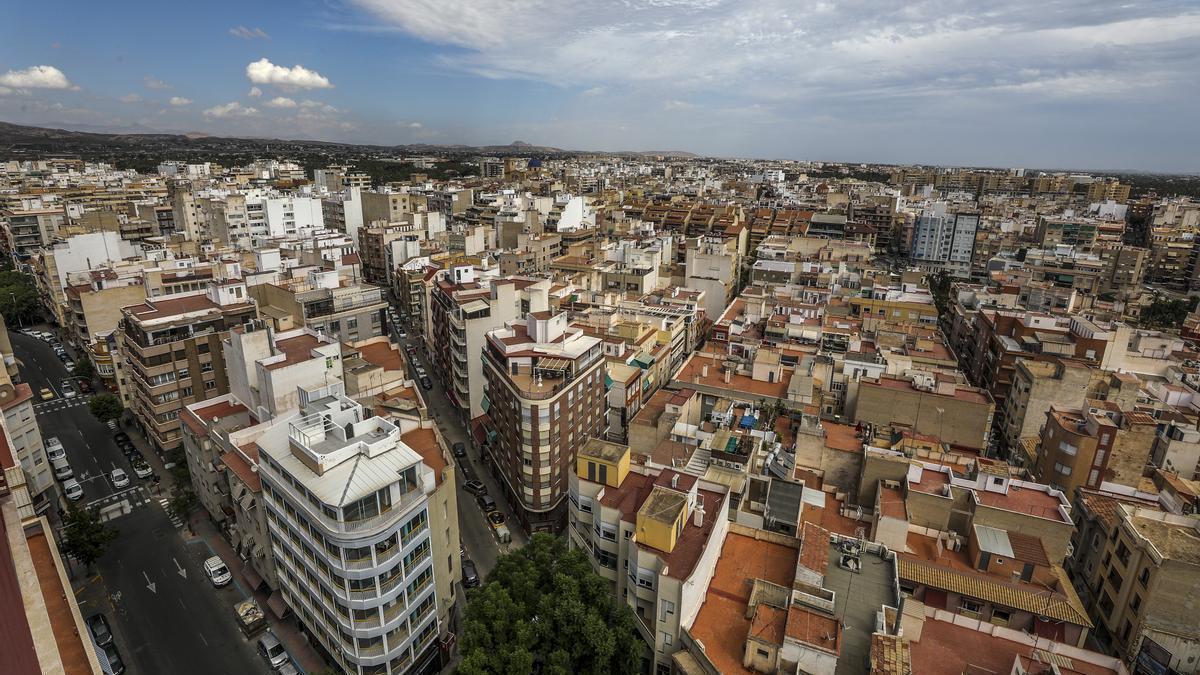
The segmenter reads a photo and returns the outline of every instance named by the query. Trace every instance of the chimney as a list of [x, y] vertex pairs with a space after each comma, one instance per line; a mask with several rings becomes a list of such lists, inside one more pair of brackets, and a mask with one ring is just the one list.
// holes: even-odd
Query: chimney
[[724, 374], [724, 382], [728, 385], [731, 381], [732, 368], [726, 367]]
[[703, 527], [704, 521], [704, 515], [703, 502], [699, 500], [693, 511], [693, 522], [696, 527]]
[[702, 366], [702, 377], [706, 379], [708, 376], [709, 370], [709, 366], [706, 364]]
[[679, 477], [677, 473], [671, 476], [671, 481], [670, 481], [672, 489], [678, 489], [678, 479]]

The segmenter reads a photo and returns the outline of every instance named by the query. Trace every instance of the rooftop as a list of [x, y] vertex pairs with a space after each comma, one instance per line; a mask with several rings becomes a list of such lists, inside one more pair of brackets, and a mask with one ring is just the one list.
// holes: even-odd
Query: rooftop
[[[978, 630], [951, 622], [925, 617], [919, 641], [911, 641], [912, 672], [924, 675], [960, 675], [964, 673], [1010, 673], [1018, 655], [1027, 657], [1037, 652], [1044, 663], [1053, 652], [1065, 652], [1054, 657], [1063, 675], [1093, 675], [1114, 674], [1120, 671], [1078, 658], [1066, 655], [1082, 652], [1048, 640], [1042, 637], [1036, 643], [1040, 648], [1035, 650], [1033, 645], [1000, 634], [995, 630]], [[1109, 658], [1092, 652], [1093, 661], [1102, 662]]]

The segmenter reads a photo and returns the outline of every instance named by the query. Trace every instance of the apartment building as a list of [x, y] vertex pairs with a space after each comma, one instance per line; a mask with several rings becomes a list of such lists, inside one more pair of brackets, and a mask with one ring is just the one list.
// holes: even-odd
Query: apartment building
[[473, 266], [459, 265], [436, 273], [429, 299], [431, 333], [428, 344], [433, 374], [442, 381], [448, 399], [457, 409], [464, 422], [484, 414], [485, 383], [484, 366], [481, 358], [485, 350], [488, 332], [500, 328], [530, 312], [548, 311], [548, 281], [522, 277], [502, 278], [481, 274]]
[[380, 417], [368, 417], [364, 408], [345, 397], [320, 390], [302, 396], [299, 415], [271, 429], [257, 441], [259, 472], [271, 549], [283, 599], [341, 669], [358, 675], [417, 672], [439, 666], [439, 639], [447, 631], [458, 546], [439, 537], [446, 518], [430, 499], [446, 476], [403, 441], [400, 427]]
[[[57, 493], [49, 462], [46, 456], [42, 434], [36, 419], [33, 390], [28, 383], [13, 383], [6, 369], [0, 371], [0, 406], [7, 435], [8, 447], [13, 459], [24, 473], [25, 488], [34, 512], [40, 514], [46, 512], [57, 500]], [[8, 340], [8, 333], [0, 319], [0, 356], [6, 360], [12, 359], [12, 350]]]
[[1016, 450], [1023, 439], [1038, 438], [1047, 412], [1052, 404], [1080, 400], [1095, 386], [1101, 372], [1080, 361], [1068, 358], [1057, 358], [1046, 361], [1037, 361], [1021, 358], [1016, 363], [1011, 390], [1004, 403], [1002, 438], [1005, 447], [1011, 452]]
[[580, 447], [569, 480], [568, 540], [571, 546], [586, 551], [597, 572], [612, 583], [614, 593], [628, 603], [638, 620], [637, 624], [656, 673], [671, 672], [671, 654], [681, 647], [680, 629], [700, 608], [730, 523], [726, 515], [729, 496], [727, 487], [701, 481], [695, 476], [670, 469], [657, 470], [631, 464], [630, 447], [592, 438]]
[[852, 422], [884, 426], [901, 426], [950, 444], [978, 450], [986, 450], [995, 406], [989, 394], [984, 390], [961, 383], [938, 373], [915, 371], [907, 378], [888, 375], [863, 379], [850, 385], [857, 384], [853, 397], [849, 395], [845, 413]]
[[1078, 487], [1099, 488], [1105, 483], [1137, 488], [1150, 464], [1158, 423], [1151, 415], [1138, 410], [1125, 410], [1115, 402], [1085, 399], [1080, 407], [1052, 404], [1047, 412], [1035, 464], [1032, 469], [1040, 479], [1057, 486], [1070, 494]]
[[122, 372], [128, 381], [125, 387], [129, 394], [129, 407], [148, 438], [161, 450], [177, 448], [181, 442], [179, 415], [187, 404], [228, 393], [229, 387], [223, 360], [223, 340], [231, 328], [256, 318], [256, 309], [241, 279], [214, 280], [206, 292], [149, 298], [139, 304], [124, 308], [121, 326], [117, 332]]
[[249, 285], [249, 292], [258, 305], [260, 316], [272, 323], [276, 330], [283, 331], [302, 326], [331, 335], [340, 340], [353, 341], [386, 335], [384, 316], [387, 305], [382, 288], [342, 276], [337, 269], [313, 268], [297, 268], [273, 280]]
[[124, 259], [139, 257], [141, 248], [124, 240], [115, 232], [93, 232], [85, 234], [78, 234], [56, 242], [38, 250], [31, 259], [36, 274], [35, 279], [44, 304], [51, 312], [55, 322], [65, 326], [69, 320], [67, 315], [71, 310], [68, 304], [65, 289], [70, 286], [70, 275], [119, 262]]
[[565, 500], [577, 450], [588, 438], [605, 436], [606, 421], [605, 374], [601, 341], [567, 325], [567, 314], [539, 311], [487, 333], [483, 359], [487, 390], [483, 406], [497, 434], [484, 452], [506, 490], [506, 496], [526, 531], [559, 530], [565, 520]]
[[910, 258], [919, 265], [936, 270], [945, 270], [959, 278], [969, 278], [975, 245], [975, 236], [980, 224], [980, 214], [963, 212], [949, 213], [945, 202], [938, 202], [931, 205], [917, 220], [910, 248]]
[[708, 235], [686, 239], [684, 284], [688, 287], [705, 292], [706, 303], [704, 309], [709, 316], [720, 316], [732, 301], [737, 291], [742, 264], [742, 257], [738, 247], [738, 241], [730, 237]]
[[1093, 538], [1081, 541], [1077, 582], [1086, 586], [1091, 600], [1090, 608], [1097, 623], [1095, 635], [1100, 644], [1132, 666], [1137, 665], [1140, 672], [1200, 673], [1200, 632], [1195, 617], [1195, 611], [1184, 598], [1194, 598], [1200, 590], [1200, 520], [1193, 514], [1170, 513], [1155, 505], [1140, 504], [1131, 499], [1114, 499], [1092, 494], [1088, 509], [1102, 516]]
[[39, 203], [28, 208], [11, 209], [0, 212], [0, 219], [4, 225], [5, 245], [10, 255], [23, 259], [27, 258], [51, 242], [66, 221], [66, 211], [60, 206], [43, 205]]
[[25, 474], [13, 452], [7, 429], [0, 428], [0, 572], [4, 581], [0, 597], [0, 614], [3, 618], [4, 647], [0, 652], [0, 672], [17, 674], [60, 673], [67, 675], [100, 675], [111, 671], [102, 668], [101, 661], [108, 665], [107, 658], [99, 655], [85, 624], [68, 576], [70, 568], [60, 553], [60, 543], [50, 522], [33, 509]]

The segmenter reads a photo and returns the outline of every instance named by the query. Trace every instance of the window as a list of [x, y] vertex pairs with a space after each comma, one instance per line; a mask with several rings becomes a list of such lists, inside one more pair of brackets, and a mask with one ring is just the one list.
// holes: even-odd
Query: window
[[660, 633], [660, 638], [661, 646], [660, 651], [664, 651], [667, 648], [671, 646], [672, 642], [672, 638], [670, 633], [664, 631]]
[[1058, 463], [1056, 463], [1054, 469], [1060, 474], [1065, 476], [1069, 476], [1072, 472], [1072, 467]]
[[991, 624], [992, 623], [996, 625], [1007, 626], [1011, 618], [1011, 614], [1009, 610], [999, 609], [993, 609]]
[[960, 613], [978, 618], [982, 610], [982, 603], [977, 602], [966, 598], [960, 600], [959, 609]]
[[675, 606], [673, 602], [665, 599], [661, 601], [661, 612], [665, 621], [665, 617], [673, 614], [675, 610]]
[[1148, 587], [1149, 573], [1149, 568], [1147, 567], [1142, 570], [1138, 577], [1138, 581], [1140, 585], [1144, 588]]

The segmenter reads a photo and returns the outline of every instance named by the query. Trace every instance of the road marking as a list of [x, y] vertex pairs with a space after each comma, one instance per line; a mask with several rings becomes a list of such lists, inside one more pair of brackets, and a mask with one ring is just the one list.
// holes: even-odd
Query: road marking
[[178, 598], [178, 601], [181, 606], [184, 610], [186, 610], [186, 606], [183, 601], [182, 598]]
[[147, 572], [143, 571], [144, 577], [147, 583], [147, 587], [151, 592], [156, 594], [156, 583], [150, 581], [149, 577]]
[[173, 558], [173, 561], [177, 569], [178, 574], [182, 577], [186, 579], [187, 575], [186, 569], [185, 569], [179, 564], [177, 560]]
[[197, 634], [200, 638], [206, 647], [208, 646], [208, 643], [202, 633], [197, 633]]

